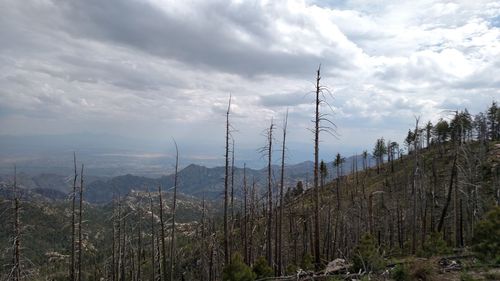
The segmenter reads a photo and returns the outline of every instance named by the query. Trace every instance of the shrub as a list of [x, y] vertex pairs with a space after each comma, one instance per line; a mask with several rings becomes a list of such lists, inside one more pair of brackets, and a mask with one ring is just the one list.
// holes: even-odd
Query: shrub
[[302, 260], [301, 264], [301, 268], [304, 270], [312, 270], [314, 268], [313, 261], [313, 257], [309, 254], [305, 254], [305, 255]]
[[268, 265], [267, 260], [263, 257], [259, 257], [255, 263], [253, 267], [253, 271], [256, 275], [257, 280], [258, 279], [262, 278], [269, 277], [273, 276], [273, 269]]
[[396, 281], [407, 281], [411, 280], [410, 278], [410, 274], [407, 266], [403, 264], [398, 264], [400, 265], [396, 265], [396, 266], [391, 273], [391, 277]]
[[297, 265], [293, 264], [289, 264], [286, 268], [286, 274], [291, 275], [296, 274], [298, 269]]
[[476, 228], [475, 235], [473, 243], [473, 250], [478, 253], [479, 257], [484, 261], [500, 264], [500, 207], [496, 207], [486, 214], [485, 218], [478, 223]]
[[412, 274], [413, 280], [420, 280], [425, 281], [432, 280], [432, 266], [427, 262], [415, 262], [413, 266], [412, 267]]
[[255, 280], [256, 276], [254, 272], [243, 262], [240, 254], [236, 253], [233, 257], [230, 264], [225, 267], [223, 271], [223, 281], [250, 281]]
[[353, 263], [353, 270], [357, 272], [357, 271], [362, 270], [370, 272], [371, 271], [377, 271], [381, 270], [384, 266], [384, 261], [382, 257], [379, 252], [375, 242], [371, 235], [365, 234], [360, 241], [358, 245], [354, 250]]
[[437, 232], [433, 232], [426, 240], [423, 246], [423, 250], [422, 251], [418, 253], [418, 256], [428, 257], [438, 255], [450, 254], [452, 252], [451, 250], [443, 239], [441, 233]]

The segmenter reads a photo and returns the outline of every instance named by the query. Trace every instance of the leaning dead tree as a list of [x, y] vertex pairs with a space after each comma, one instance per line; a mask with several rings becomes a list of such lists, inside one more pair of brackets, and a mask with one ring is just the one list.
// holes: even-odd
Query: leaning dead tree
[[170, 266], [169, 268], [170, 272], [169, 277], [170, 275], [170, 280], [173, 281], [174, 279], [175, 254], [175, 230], [176, 202], [177, 193], [178, 181], [178, 173], [179, 155], [177, 143], [176, 143], [174, 139], [174, 142], [176, 150], [176, 163], [175, 165], [174, 184], [173, 205], [172, 210], [172, 222], [170, 252]]
[[226, 114], [226, 123], [225, 146], [225, 165], [224, 188], [224, 223], [223, 221], [224, 227], [224, 240], [223, 244], [224, 250], [224, 259], [225, 265], [229, 264], [230, 257], [229, 257], [228, 224], [228, 192], [229, 170], [229, 148], [230, 126], [229, 119], [231, 103], [231, 94], [229, 98], [228, 106]]

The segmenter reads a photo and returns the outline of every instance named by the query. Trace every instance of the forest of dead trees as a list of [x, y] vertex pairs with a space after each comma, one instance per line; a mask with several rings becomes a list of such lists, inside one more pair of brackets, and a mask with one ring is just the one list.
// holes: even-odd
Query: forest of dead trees
[[[222, 203], [203, 200], [201, 216], [197, 224], [188, 226], [176, 222], [176, 198], [178, 183], [179, 152], [176, 143], [175, 181], [172, 200], [167, 211], [164, 197], [166, 187], [154, 186], [135, 206], [126, 200], [126, 194], [116, 194], [104, 223], [105, 228], [91, 232], [86, 210], [84, 180], [84, 165], [79, 172], [75, 154], [73, 188], [64, 220], [69, 224], [67, 252], [59, 255], [58, 265], [52, 268], [57, 274], [38, 269], [23, 257], [23, 222], [20, 218], [24, 202], [19, 201], [16, 180], [13, 184], [12, 217], [11, 263], [3, 267], [0, 280], [109, 280], [113, 281], [138, 280], [252, 280], [265, 277], [293, 275], [300, 271], [322, 271], [331, 260], [341, 258], [354, 264], [359, 273], [377, 270], [377, 265], [364, 255], [366, 248], [374, 246], [381, 257], [438, 254], [446, 249], [462, 249], [472, 245], [478, 223], [489, 209], [500, 204], [500, 162], [492, 152], [499, 148], [494, 145], [500, 138], [500, 110], [494, 101], [486, 112], [473, 116], [466, 110], [449, 112], [434, 124], [416, 116], [414, 127], [410, 128], [403, 144], [381, 138], [376, 140], [372, 151], [361, 151], [349, 169], [344, 168], [345, 159], [340, 153], [330, 159], [321, 159], [320, 144], [328, 134], [335, 134], [336, 127], [330, 118], [331, 108], [327, 103], [330, 92], [321, 83], [321, 74], [318, 68], [315, 81], [313, 123], [314, 166], [312, 183], [300, 181], [291, 186], [287, 185], [285, 170], [287, 131], [289, 125], [287, 112], [280, 123], [271, 119], [260, 150], [267, 162], [267, 178], [265, 186], [246, 176], [245, 167], [241, 186], [235, 186], [234, 160], [235, 140], [232, 134], [230, 97], [225, 118], [225, 171]], [[328, 174], [327, 160], [333, 160], [335, 177]], [[280, 161], [279, 175], [271, 168], [276, 158]], [[232, 271], [242, 272], [243, 279], [236, 279]], [[53, 279], [35, 279], [43, 273]]]

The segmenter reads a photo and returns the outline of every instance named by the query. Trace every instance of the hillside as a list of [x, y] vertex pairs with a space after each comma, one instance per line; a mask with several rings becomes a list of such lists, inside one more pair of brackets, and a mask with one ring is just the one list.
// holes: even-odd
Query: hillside
[[[414, 155], [410, 154], [380, 167], [354, 173], [326, 182], [320, 193], [321, 202], [320, 211], [322, 238], [322, 255], [325, 262], [341, 257], [348, 260], [353, 258], [353, 251], [362, 239], [362, 233], [372, 233], [375, 244], [383, 250], [382, 258], [398, 262], [399, 258], [412, 255], [412, 237], [413, 227], [411, 223], [412, 189], [412, 176], [414, 169]], [[68, 259], [68, 240], [68, 236], [70, 215], [69, 202], [63, 201], [47, 202], [27, 199], [22, 201], [23, 241], [23, 256], [39, 266], [34, 267], [36, 275], [49, 276], [64, 276], [64, 264]], [[143, 181], [136, 181], [134, 176], [116, 177], [112, 182], [118, 186], [130, 186], [127, 195], [114, 203], [101, 205], [85, 204], [85, 259], [101, 264], [109, 253], [113, 209], [121, 208], [122, 224], [114, 224], [130, 229], [123, 239], [137, 242], [134, 234], [141, 228], [144, 236], [143, 246], [148, 252], [148, 231], [150, 218], [149, 193], [132, 189]], [[454, 151], [450, 143], [420, 150], [421, 188], [416, 190], [420, 199], [430, 195], [424, 187], [424, 183], [432, 183], [434, 205], [417, 205], [417, 229], [424, 227], [425, 236], [416, 235], [416, 254], [423, 257], [428, 254], [427, 244], [437, 225], [446, 197], [447, 186], [451, 173]], [[313, 206], [314, 190], [308, 188], [301, 193], [294, 187], [286, 196], [284, 208], [285, 217], [283, 221], [284, 237], [282, 262], [287, 265], [286, 272], [291, 273], [299, 267], [306, 271], [312, 269], [312, 255]], [[202, 202], [194, 197], [180, 195], [177, 202], [180, 248], [186, 251], [178, 266], [187, 269], [192, 262], [201, 262], [198, 255], [214, 246], [198, 239], [208, 229], [202, 217], [217, 219], [217, 213], [203, 215]], [[482, 161], [475, 181], [483, 187], [480, 193], [484, 202], [476, 212], [484, 213], [492, 204], [495, 195], [492, 172], [500, 165], [500, 144], [492, 143], [485, 147], [477, 143], [472, 143], [463, 148], [463, 156], [475, 156]], [[265, 245], [265, 236], [261, 231], [265, 226], [265, 215], [258, 211], [258, 206], [266, 202], [256, 197], [248, 202], [253, 215], [247, 218], [248, 227], [255, 230], [247, 258], [252, 260], [265, 255], [265, 249], [257, 245]], [[452, 205], [445, 219], [446, 224], [444, 235], [445, 250], [436, 254], [452, 253], [450, 249], [468, 247], [472, 238], [467, 226], [463, 228], [463, 245], [457, 245], [453, 233], [453, 215], [455, 210]], [[199, 174], [188, 182], [193, 185], [219, 176], [220, 170], [192, 165], [183, 170], [188, 174]], [[242, 239], [244, 234], [241, 203], [237, 203], [237, 212], [234, 223], [234, 247], [243, 251]], [[7, 244], [10, 231], [9, 224], [4, 224], [0, 230], [0, 243]], [[164, 196], [164, 213], [170, 214], [172, 194], [167, 192]], [[155, 224], [159, 224], [157, 192], [152, 190], [155, 214]], [[0, 204], [0, 213], [9, 214], [11, 206], [9, 201], [3, 200]], [[454, 280], [460, 276], [452, 272], [439, 277]], [[462, 215], [465, 225], [471, 218], [464, 207]], [[7, 264], [10, 255], [6, 252], [0, 258]], [[96, 264], [89, 264], [85, 266], [91, 273]], [[206, 209], [213, 211], [215, 206], [206, 202]], [[435, 269], [434, 276], [440, 269], [439, 265], [431, 264]]]

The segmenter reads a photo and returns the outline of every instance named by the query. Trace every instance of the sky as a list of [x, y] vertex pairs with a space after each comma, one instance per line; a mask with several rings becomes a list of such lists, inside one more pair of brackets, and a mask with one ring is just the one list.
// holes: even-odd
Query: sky
[[101, 148], [100, 153], [110, 153], [116, 150], [150, 153], [147, 157], [171, 157], [173, 153], [172, 137], [176, 139], [184, 162], [198, 162], [210, 165], [223, 165], [225, 112], [229, 95], [232, 95], [231, 119], [237, 163], [248, 162], [258, 166], [261, 160], [257, 150], [266, 143], [262, 133], [273, 119], [277, 127], [275, 134], [279, 143], [285, 111], [289, 111], [289, 162], [296, 162], [313, 159], [312, 129], [315, 71], [321, 63], [322, 85], [328, 88], [328, 106], [321, 108], [337, 126], [336, 136], [321, 134], [321, 159], [333, 159], [337, 151], [347, 156], [371, 148], [378, 137], [401, 142], [408, 128], [414, 127], [415, 117], [433, 121], [446, 116], [448, 111], [467, 108], [473, 113], [481, 112], [495, 99], [500, 100], [500, 1], [394, 1], [378, 0], [301, 1], [143, 0], [0, 0], [0, 138], [15, 140], [0, 149], [3, 156], [23, 148], [11, 144], [31, 143], [34, 148], [41, 140], [58, 139], [52, 150]]

